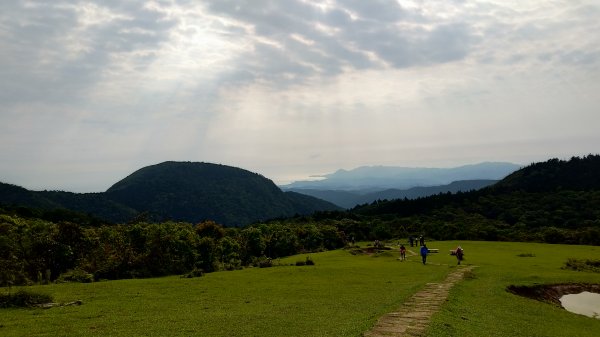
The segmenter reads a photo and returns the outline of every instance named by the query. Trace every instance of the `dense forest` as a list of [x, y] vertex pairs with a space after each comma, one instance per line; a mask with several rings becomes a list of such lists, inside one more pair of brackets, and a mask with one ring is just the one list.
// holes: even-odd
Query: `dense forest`
[[196, 223], [168, 221], [148, 222], [142, 217], [129, 222], [115, 225], [89, 215], [70, 210], [53, 210], [6, 206], [0, 207], [0, 285], [23, 284], [61, 280], [87, 281], [207, 272], [253, 265], [266, 266], [271, 259], [298, 253], [340, 248], [351, 240], [382, 240], [406, 238], [410, 235], [423, 235], [429, 240], [501, 240], [600, 245], [600, 155], [590, 155], [565, 161], [555, 159], [530, 165], [510, 175], [496, 184], [480, 190], [453, 194], [445, 193], [419, 199], [383, 200], [359, 206], [347, 211], [323, 211], [305, 215], [261, 221], [242, 227], [225, 227], [211, 220]]
[[212, 221], [206, 221], [195, 225], [179, 222], [147, 223], [143, 222], [117, 225], [105, 224], [99, 226], [92, 220], [85, 225], [63, 220], [53, 221], [23, 216], [24, 210], [0, 209], [0, 286], [57, 281], [71, 281], [90, 282], [95, 280], [150, 277], [177, 274], [211, 272], [217, 270], [230, 270], [252, 265], [265, 266], [274, 258], [300, 253], [340, 248], [345, 245], [345, 236], [333, 226], [305, 223], [298, 225], [283, 224], [276, 222], [256, 224], [245, 228], [226, 228]]

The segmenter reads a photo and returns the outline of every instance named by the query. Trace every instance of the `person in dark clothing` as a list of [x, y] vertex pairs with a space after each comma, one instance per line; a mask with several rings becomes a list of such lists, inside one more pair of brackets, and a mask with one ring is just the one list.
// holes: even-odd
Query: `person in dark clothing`
[[401, 245], [400, 248], [400, 258], [403, 262], [406, 258], [406, 249], [404, 245]]
[[419, 241], [420, 239], [420, 246], [425, 246], [425, 241], [424, 236], [420, 236]]
[[414, 239], [412, 235], [410, 236], [409, 237], [409, 242], [411, 247], [413, 247], [413, 245]]
[[421, 255], [422, 259], [422, 263], [425, 264], [426, 264], [427, 254], [428, 256], [429, 251], [426, 245], [423, 245], [420, 250]]
[[463, 258], [464, 253], [461, 247], [462, 246], [458, 246], [455, 252], [456, 258], [457, 256], [458, 265], [460, 265]]

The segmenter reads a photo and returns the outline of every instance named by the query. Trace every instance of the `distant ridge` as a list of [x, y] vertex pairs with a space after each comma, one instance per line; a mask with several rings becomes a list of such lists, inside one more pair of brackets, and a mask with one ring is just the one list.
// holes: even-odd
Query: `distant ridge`
[[190, 222], [194, 223], [206, 220], [212, 220], [227, 226], [239, 226], [272, 218], [308, 214], [318, 211], [339, 209], [339, 207], [319, 199], [290, 192], [285, 194], [270, 180], [258, 174], [239, 168], [217, 164], [194, 162], [176, 162], [171, 161], [141, 168], [115, 184], [103, 193], [91, 193], [81, 194], [66, 192], [30, 191], [18, 186], [0, 183], [0, 204], [44, 208], [63, 208], [91, 214], [111, 222], [126, 222], [141, 215], [147, 221], [164, 221], [169, 220]]
[[545, 162], [535, 163], [516, 171], [497, 183], [476, 191], [453, 194], [439, 194], [411, 200], [398, 199], [379, 202], [354, 208], [350, 211], [353, 215], [367, 219], [395, 219], [402, 223], [419, 224], [418, 231], [434, 238], [479, 240], [532, 241], [552, 243], [585, 244], [600, 245], [600, 155], [589, 155], [584, 157], [574, 157], [569, 160], [551, 159]]
[[440, 193], [446, 193], [467, 192], [473, 190], [477, 190], [494, 184], [498, 180], [466, 180], [462, 181], [456, 181], [446, 185], [419, 187], [414, 187], [407, 189], [389, 189], [373, 192], [349, 191], [337, 190], [327, 190], [309, 189], [293, 188], [288, 190], [308, 195], [328, 201], [344, 208], [351, 208], [359, 205], [373, 202], [378, 200], [409, 199], [424, 197]]
[[451, 168], [428, 168], [406, 167], [374, 166], [364, 166], [349, 170], [339, 170], [331, 174], [322, 175], [323, 180], [307, 181], [297, 181], [280, 187], [284, 189], [308, 189], [353, 191], [364, 194], [367, 190], [371, 192], [386, 189], [408, 189], [414, 187], [421, 187], [446, 185], [456, 181], [473, 180], [499, 180], [519, 169], [520, 165], [502, 162], [486, 162], [478, 164], [467, 165]]

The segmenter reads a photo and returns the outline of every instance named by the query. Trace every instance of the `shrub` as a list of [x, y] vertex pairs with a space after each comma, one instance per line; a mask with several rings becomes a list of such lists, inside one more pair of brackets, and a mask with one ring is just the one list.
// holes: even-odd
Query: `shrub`
[[306, 262], [301, 260], [300, 261], [296, 261], [295, 265], [298, 266], [302, 266], [306, 265]]
[[305, 264], [308, 265], [315, 265], [314, 261], [309, 257], [311, 256], [307, 256], [306, 259]]
[[600, 273], [600, 260], [579, 259], [569, 258], [565, 264], [561, 269], [569, 269], [577, 271], [582, 271], [595, 272]]
[[273, 265], [272, 258], [262, 257], [254, 259], [253, 266], [261, 268], [265, 268], [272, 267]]
[[49, 303], [53, 301], [53, 297], [47, 294], [36, 293], [29, 291], [24, 290], [20, 290], [15, 293], [11, 294], [0, 294], [0, 308], [19, 307], [30, 307], [41, 304]]
[[198, 268], [194, 268], [194, 269], [187, 273], [181, 276], [183, 278], [188, 278], [201, 277], [204, 275], [204, 271], [202, 269]]
[[223, 269], [229, 271], [238, 270], [242, 269], [241, 259], [231, 259], [230, 261], [223, 264]]
[[94, 281], [94, 275], [83, 270], [78, 268], [77, 268], [73, 270], [68, 270], [68, 271], [60, 275], [60, 276], [57, 281], [60, 282], [73, 282], [86, 283], [90, 283]]

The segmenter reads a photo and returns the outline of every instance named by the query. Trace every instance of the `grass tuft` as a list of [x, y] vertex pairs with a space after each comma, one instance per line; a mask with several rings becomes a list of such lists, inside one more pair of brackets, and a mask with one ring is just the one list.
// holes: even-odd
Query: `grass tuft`
[[518, 257], [535, 257], [536, 255], [532, 253], [521, 253], [516, 256]]

